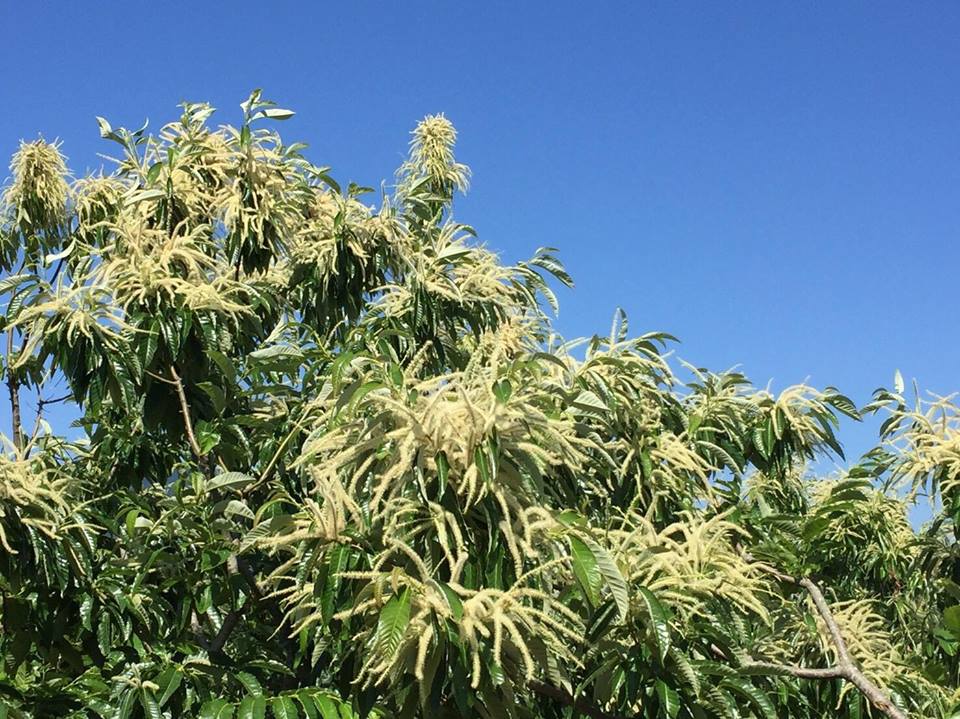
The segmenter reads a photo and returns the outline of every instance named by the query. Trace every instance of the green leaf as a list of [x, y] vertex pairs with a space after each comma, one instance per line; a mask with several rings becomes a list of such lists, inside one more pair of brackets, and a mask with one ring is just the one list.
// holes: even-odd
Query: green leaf
[[96, 635], [99, 649], [105, 655], [109, 655], [111, 650], [111, 622], [109, 614], [101, 614], [98, 623]]
[[410, 618], [410, 594], [408, 589], [404, 589], [401, 594], [393, 596], [381, 610], [373, 644], [375, 652], [385, 658], [393, 657], [398, 650]]
[[240, 489], [256, 481], [256, 478], [244, 473], [232, 471], [228, 471], [215, 476], [207, 482], [207, 491], [225, 489]]
[[815, 516], [806, 521], [803, 526], [802, 536], [805, 541], [810, 541], [816, 538], [826, 529], [831, 525], [832, 521], [830, 517], [823, 517]]
[[318, 715], [315, 701], [310, 690], [299, 690], [295, 695], [295, 697], [302, 707], [306, 719], [318, 719]]
[[181, 668], [171, 666], [160, 676], [166, 680], [160, 682], [162, 693], [158, 703], [162, 707], [167, 703], [179, 687], [183, 679], [183, 674]]
[[317, 693], [314, 697], [315, 704], [321, 715], [322, 719], [340, 719], [335, 703], [331, 698], [321, 693]]
[[[862, 708], [863, 700], [859, 691], [852, 691], [847, 695], [846, 706], [847, 714], [845, 719], [862, 719]], [[956, 713], [949, 719], [960, 719]]]
[[146, 189], [132, 192], [128, 194], [125, 199], [128, 206], [132, 206], [147, 201], [154, 200], [163, 198], [167, 195], [165, 191], [157, 189]]
[[258, 369], [265, 371], [294, 371], [301, 365], [305, 358], [303, 353], [299, 348], [287, 345], [276, 345], [252, 352], [247, 356]]
[[295, 704], [291, 698], [287, 697], [279, 697], [271, 700], [270, 705], [271, 711], [275, 719], [298, 719], [299, 714]]
[[657, 679], [655, 686], [657, 695], [659, 702], [660, 714], [663, 719], [675, 719], [679, 713], [680, 705], [680, 701], [678, 693], [671, 687], [662, 680]]
[[658, 651], [661, 662], [665, 661], [671, 645], [671, 638], [668, 615], [665, 609], [653, 593], [647, 587], [638, 587], [638, 593], [643, 602], [648, 617], [650, 621], [650, 626]]
[[447, 485], [449, 472], [449, 462], [445, 452], [442, 450], [435, 455], [435, 461], [437, 469], [438, 481], [438, 497], [442, 499], [445, 493]]
[[584, 390], [572, 401], [572, 405], [584, 411], [592, 413], [605, 413], [608, 409], [606, 405], [593, 391]]
[[230, 384], [236, 383], [236, 370], [231, 359], [222, 353], [216, 350], [208, 349], [206, 352], [207, 356], [214, 361], [220, 371]]
[[263, 696], [263, 689], [256, 677], [252, 673], [240, 671], [236, 673], [236, 678], [242, 685], [248, 694], [254, 697]]
[[207, 422], [202, 420], [196, 424], [195, 433], [201, 454], [206, 454], [219, 444], [221, 437], [219, 432], [211, 425]]
[[151, 185], [155, 183], [159, 176], [163, 168], [163, 162], [156, 162], [148, 169], [146, 177], [147, 184]]
[[458, 621], [462, 618], [464, 609], [462, 601], [453, 589], [447, 583], [436, 581], [435, 583], [443, 592], [447, 603], [455, 620]]
[[141, 691], [140, 702], [144, 712], [145, 717], [148, 719], [161, 719], [161, 711], [157, 701], [153, 694], [153, 692], [147, 689], [142, 689]]
[[591, 606], [596, 607], [600, 601], [600, 594], [603, 578], [599, 570], [596, 558], [594, 554], [581, 539], [574, 535], [568, 537], [570, 546], [574, 573], [580, 587]]
[[247, 662], [247, 666], [262, 669], [275, 673], [282, 674], [286, 676], [294, 677], [295, 675], [293, 671], [286, 665], [278, 661], [271, 659], [265, 659], [261, 660], [256, 660]]
[[618, 611], [618, 617], [621, 622], [625, 620], [629, 614], [630, 602], [628, 587], [614, 559], [607, 551], [592, 538], [587, 535], [581, 535], [581, 539], [592, 554], [597, 568], [602, 576], [616, 604]]
[[350, 398], [350, 411], [355, 411], [356, 408], [365, 396], [371, 392], [384, 388], [385, 386], [382, 382], [376, 381], [370, 381], [359, 386], [352, 394]]
[[500, 404], [506, 404], [512, 394], [512, 386], [509, 380], [506, 379], [502, 379], [495, 383], [494, 382], [493, 390], [495, 397]]
[[138, 692], [131, 688], [124, 693], [123, 697], [117, 706], [113, 719], [127, 719], [131, 716], [138, 697]]
[[943, 615], [943, 623], [947, 630], [960, 640], [960, 605], [953, 605], [944, 610]]
[[36, 275], [28, 273], [22, 273], [24, 274], [11, 275], [0, 280], [0, 294], [8, 292], [19, 287], [19, 285], [29, 280], [36, 281]]
[[250, 520], [254, 520], [255, 518], [254, 512], [248, 507], [246, 503], [241, 500], [233, 499], [228, 501], [223, 511], [224, 516], [228, 518], [238, 515]]
[[295, 112], [291, 110], [280, 108], [267, 108], [260, 111], [260, 115], [266, 118], [277, 120], [285, 120], [294, 116]]
[[342, 580], [339, 574], [346, 570], [350, 556], [350, 547], [343, 544], [335, 544], [329, 550], [329, 555], [324, 583], [321, 595], [321, 614], [325, 621], [330, 621], [333, 614], [336, 597], [341, 585]]
[[139, 515], [140, 511], [137, 507], [127, 512], [125, 518], [125, 526], [128, 536], [132, 536], [134, 534], [136, 526], [137, 526], [136, 521]]
[[200, 389], [209, 397], [217, 414], [222, 413], [226, 405], [226, 395], [223, 389], [213, 382], [199, 382], [196, 386]]
[[388, 369], [389, 376], [395, 388], [401, 388], [404, 383], [404, 374], [402, 369], [398, 364], [391, 362]]
[[262, 696], [246, 696], [240, 702], [237, 715], [237, 719], [265, 719], [266, 709], [266, 699]]
[[743, 679], [732, 677], [728, 677], [721, 681], [720, 686], [740, 695], [747, 699], [764, 719], [777, 719], [777, 713], [771, 701], [764, 692], [749, 682]]
[[753, 429], [752, 436], [752, 441], [755, 448], [759, 453], [763, 459], [769, 459], [769, 452], [766, 446], [763, 429], [758, 426]]
[[100, 116], [96, 116], [96, 121], [97, 121], [101, 137], [105, 139], [109, 137], [113, 134], [113, 129], [109, 122], [104, 118]]
[[[207, 701], [201, 706], [200, 713], [200, 719], [228, 719], [233, 713], [231, 704], [222, 699], [218, 698]], [[229, 710], [229, 714], [224, 715], [223, 712]]]
[[641, 465], [644, 477], [648, 479], [653, 476], [653, 465], [649, 450], [643, 449], [640, 455]]

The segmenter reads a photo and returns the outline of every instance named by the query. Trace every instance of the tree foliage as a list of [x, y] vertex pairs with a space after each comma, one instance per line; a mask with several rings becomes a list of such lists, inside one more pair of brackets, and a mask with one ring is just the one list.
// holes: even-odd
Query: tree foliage
[[[98, 124], [115, 157], [111, 173], [71, 179], [58, 146], [41, 140], [20, 144], [3, 197], [0, 263], [7, 351], [2, 365], [14, 423], [0, 463], [1, 716], [17, 717], [492, 717], [799, 718], [884, 716], [949, 717], [957, 710], [960, 633], [960, 565], [953, 527], [960, 509], [960, 417], [951, 400], [909, 401], [900, 378], [862, 410], [833, 388], [792, 387], [777, 395], [752, 388], [745, 376], [671, 365], [664, 350], [674, 339], [662, 332], [633, 336], [620, 312], [608, 334], [565, 343], [550, 326], [556, 283], [572, 283], [550, 248], [508, 267], [451, 214], [454, 196], [468, 187], [469, 169], [454, 159], [455, 129], [441, 114], [421, 121], [389, 193], [340, 184], [273, 129], [292, 114], [254, 93], [243, 105], [240, 127], [211, 125], [212, 107], [193, 103], [155, 135]], [[809, 462], [842, 451], [836, 434], [841, 414], [857, 420], [863, 411], [887, 413], [879, 445], [839, 477], [813, 478]], [[906, 508], [925, 496], [937, 502], [933, 522], [915, 531]]]

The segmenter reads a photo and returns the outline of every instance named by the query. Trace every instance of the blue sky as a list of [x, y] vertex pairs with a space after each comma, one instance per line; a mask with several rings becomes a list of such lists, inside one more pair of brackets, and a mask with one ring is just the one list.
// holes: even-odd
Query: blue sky
[[[238, 122], [240, 103], [254, 87], [299, 114], [280, 128], [287, 140], [309, 142], [312, 161], [333, 166], [335, 177], [371, 185], [390, 177], [403, 156], [411, 127], [426, 113], [444, 112], [460, 129], [459, 157], [475, 172], [470, 194], [458, 204], [457, 214], [508, 261], [530, 256], [539, 245], [557, 246], [578, 287], [561, 295], [560, 330], [570, 336], [606, 331], [616, 306], [627, 309], [633, 331], [666, 330], [681, 338], [678, 356], [718, 370], [739, 364], [756, 383], [837, 385], [862, 404], [878, 385], [891, 383], [895, 368], [941, 394], [960, 389], [957, 283], [960, 260], [960, 5], [949, 3], [473, 3], [178, 3], [15, 3], [0, 4], [0, 66], [3, 70], [0, 154], [10, 156], [20, 137], [60, 138], [75, 173], [101, 165], [96, 153], [110, 151], [98, 137], [95, 114], [132, 127], [149, 118], [154, 129], [174, 118], [183, 99], [210, 101], [222, 122]], [[846, 429], [846, 444], [854, 455], [868, 447], [874, 427]]]

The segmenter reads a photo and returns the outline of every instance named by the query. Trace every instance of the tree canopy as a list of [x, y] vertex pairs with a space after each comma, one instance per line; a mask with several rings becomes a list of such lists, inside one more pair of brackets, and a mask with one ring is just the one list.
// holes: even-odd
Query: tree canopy
[[[960, 509], [960, 419], [953, 401], [906, 391], [901, 377], [861, 409], [836, 389], [794, 386], [774, 396], [735, 372], [715, 372], [670, 361], [668, 333], [631, 334], [621, 311], [608, 332], [571, 343], [553, 331], [554, 287], [573, 282], [549, 247], [509, 267], [452, 214], [454, 196], [467, 190], [470, 171], [454, 157], [456, 131], [442, 115], [428, 116], [414, 129], [407, 159], [384, 190], [340, 184], [273, 129], [292, 113], [252, 93], [237, 125], [211, 126], [212, 106], [192, 103], [156, 134], [98, 123], [115, 159], [108, 173], [72, 178], [57, 143], [22, 142], [1, 200], [0, 263], [6, 349], [2, 367], [13, 422], [0, 459], [0, 717], [213, 718], [455, 717], [688, 719], [953, 716], [959, 704], [960, 582], [955, 526]], [[841, 416], [859, 419], [864, 411], [885, 415], [877, 446], [838, 476], [815, 477], [817, 458], [843, 455], [837, 433]], [[934, 519], [917, 530], [906, 518], [911, 503], [930, 500]]]

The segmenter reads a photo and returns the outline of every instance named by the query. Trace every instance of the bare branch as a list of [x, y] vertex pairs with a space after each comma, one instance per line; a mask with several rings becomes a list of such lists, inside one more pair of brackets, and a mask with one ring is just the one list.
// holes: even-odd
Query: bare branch
[[799, 579], [797, 583], [807, 591], [824, 622], [832, 639], [841, 664], [854, 665], [853, 660], [849, 653], [846, 643], [827, 603], [820, 589], [809, 578], [805, 577]]
[[41, 424], [44, 410], [47, 405], [59, 403], [67, 400], [73, 397], [73, 393], [69, 393], [60, 397], [50, 399], [38, 398], [34, 426], [28, 444], [31, 447], [39, 434]]
[[188, 441], [195, 456], [199, 460], [203, 459], [203, 454], [194, 433], [187, 399], [182, 381], [174, 366], [171, 364], [170, 371], [172, 381], [177, 393], [183, 418]]
[[749, 661], [742, 664], [743, 668], [760, 670], [771, 673], [790, 675], [798, 678], [811, 679], [822, 679], [845, 678], [845, 674], [841, 668], [837, 666], [833, 666], [825, 668], [811, 668], [766, 662], [753, 661]]
[[23, 449], [23, 436], [21, 420], [21, 410], [19, 394], [19, 381], [13, 368], [14, 342], [14, 330], [11, 326], [8, 330], [7, 345], [7, 384], [11, 408], [12, 440], [16, 449]]
[[[763, 662], [747, 662], [744, 666], [748, 668], [756, 668], [788, 674], [801, 678], [820, 679], [842, 678], [853, 684], [874, 707], [892, 719], [910, 719], [907, 715], [895, 705], [889, 697], [860, 670], [850, 653], [838, 625], [820, 588], [808, 577], [795, 578], [780, 572], [774, 568], [761, 563], [755, 563], [757, 568], [770, 574], [781, 581], [798, 585], [806, 590], [828, 630], [839, 660], [835, 665], [821, 669], [816, 669]], [[754, 560], [749, 554], [745, 554], [745, 559]]]

